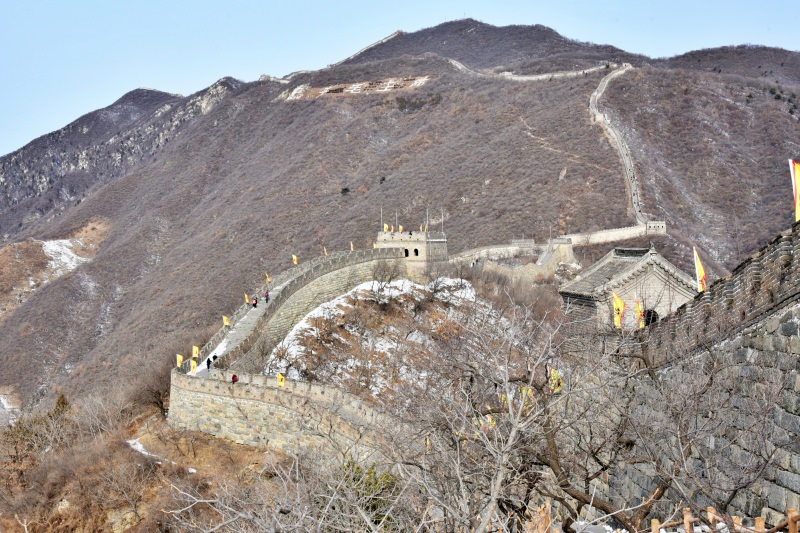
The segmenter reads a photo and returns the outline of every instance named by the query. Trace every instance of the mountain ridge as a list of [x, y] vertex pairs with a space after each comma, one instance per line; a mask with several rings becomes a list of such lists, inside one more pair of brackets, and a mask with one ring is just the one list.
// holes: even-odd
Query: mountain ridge
[[[29, 237], [61, 239], [98, 220], [107, 225], [107, 233], [93, 260], [41, 289], [6, 317], [0, 339], [10, 348], [0, 386], [16, 387], [28, 403], [51, 398], [59, 390], [78, 397], [115, 384], [122, 374], [130, 386], [149, 376], [136, 376], [142, 361], [166, 360], [209, 338], [223, 314], [237, 307], [243, 293], [260, 284], [265, 275], [290, 267], [292, 253], [303, 261], [328, 251], [370, 247], [379, 226], [381, 207], [397, 211], [402, 224], [415, 228], [428, 216], [448, 233], [452, 252], [510, 240], [523, 234], [542, 242], [547, 236], [631, 225], [634, 219], [618, 154], [588, 111], [589, 98], [605, 73], [601, 71], [573, 78], [523, 82], [501, 77], [478, 78], [459, 72], [443, 54], [442, 41], [449, 41], [456, 60], [487, 73], [532, 74], [610, 64], [612, 60], [631, 60], [636, 68], [612, 82], [600, 102], [629, 144], [641, 186], [645, 213], [666, 220], [671, 234], [656, 242], [664, 255], [687, 271], [692, 242], [713, 253], [712, 274], [721, 275], [790, 221], [781, 189], [787, 179], [783, 166], [800, 131], [789, 101], [798, 90], [789, 76], [785, 85], [707, 69], [712, 59], [696, 68], [676, 68], [632, 54], [556, 37], [538, 27], [493, 28], [474, 21], [460, 21], [401, 35], [367, 48], [362, 56], [319, 71], [294, 73], [287, 82], [267, 79], [248, 83], [227, 77], [187, 97], [131, 91], [109, 107], [139, 103], [139, 114], [122, 115], [120, 131], [104, 130], [95, 144], [70, 146], [87, 139], [70, 124], [44, 148], [35, 143], [0, 159], [3, 195], [0, 199], [0, 230], [9, 244]], [[321, 95], [313, 100], [285, 100], [299, 86], [315, 88], [425, 76], [430, 80], [411, 92]], [[732, 177], [718, 170], [710, 184], [726, 186], [723, 195], [697, 186], [710, 158], [724, 161], [736, 153], [742, 163]], [[749, 190], [748, 208], [730, 209]], [[586, 250], [578, 257], [589, 262], [602, 251]], [[478, 51], [470, 44], [478, 35], [487, 42]], [[741, 73], [759, 69], [747, 63]], [[526, 45], [525, 36], [542, 37]]]

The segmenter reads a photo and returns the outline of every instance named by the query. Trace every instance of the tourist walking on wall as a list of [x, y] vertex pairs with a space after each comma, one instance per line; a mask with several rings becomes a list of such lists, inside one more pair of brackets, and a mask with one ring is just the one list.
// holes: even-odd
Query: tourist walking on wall
[[258, 302], [257, 297], [253, 297], [252, 300], [252, 304], [253, 308], [257, 308], [257, 304]]
[[264, 295], [264, 300], [265, 304], [269, 302], [269, 291], [267, 290]]

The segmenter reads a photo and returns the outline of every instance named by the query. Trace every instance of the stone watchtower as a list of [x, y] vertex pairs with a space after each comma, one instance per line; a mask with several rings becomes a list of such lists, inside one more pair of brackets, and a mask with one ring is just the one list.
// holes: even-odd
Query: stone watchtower
[[410, 262], [430, 263], [437, 262], [444, 262], [448, 260], [447, 243], [446, 235], [442, 232], [437, 232], [406, 230], [404, 231], [384, 231], [379, 233], [377, 237], [377, 248], [401, 248], [404, 252], [404, 257]]

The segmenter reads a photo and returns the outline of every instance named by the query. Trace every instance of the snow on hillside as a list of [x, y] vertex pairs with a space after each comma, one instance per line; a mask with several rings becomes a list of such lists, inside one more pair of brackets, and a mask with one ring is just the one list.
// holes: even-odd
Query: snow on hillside
[[75, 269], [82, 263], [89, 261], [90, 259], [78, 255], [72, 250], [76, 246], [81, 246], [84, 244], [78, 239], [61, 239], [63, 240], [42, 241], [42, 247], [43, 251], [50, 259], [48, 265], [54, 277], [57, 278]]
[[425, 286], [402, 279], [385, 285], [374, 281], [362, 284], [345, 294], [316, 308], [297, 323], [281, 344], [275, 348], [268, 359], [265, 369], [266, 374], [283, 373], [290, 379], [313, 379], [337, 385], [352, 391], [363, 391], [374, 397], [385, 393], [400, 383], [406, 383], [424, 378], [424, 370], [418, 365], [420, 357], [424, 357], [431, 342], [431, 333], [443, 322], [458, 315], [460, 308], [478, 303], [474, 289], [468, 281], [445, 278], [441, 278]]

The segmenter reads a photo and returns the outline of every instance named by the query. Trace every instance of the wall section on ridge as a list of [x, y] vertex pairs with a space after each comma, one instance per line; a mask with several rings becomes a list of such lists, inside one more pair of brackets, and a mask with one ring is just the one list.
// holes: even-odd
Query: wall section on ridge
[[427, 282], [423, 271], [409, 267], [400, 255], [403, 251], [396, 249], [381, 249], [370, 251], [359, 256], [347, 257], [338, 263], [327, 261], [288, 283], [275, 295], [277, 300], [270, 302], [270, 312], [264, 315], [249, 339], [234, 356], [235, 362], [231, 364], [231, 368], [240, 372], [263, 373], [266, 358], [275, 346], [282, 341], [295, 325], [306, 315], [320, 305], [333, 299], [361, 284], [383, 276], [420, 282]]
[[651, 353], [655, 353], [657, 362], [663, 364], [668, 363], [670, 347], [677, 344], [690, 350], [694, 347], [716, 343], [792, 305], [800, 300], [800, 223], [796, 223], [791, 229], [783, 232], [763, 248], [738, 266], [730, 275], [714, 282], [707, 289], [666, 317], [646, 330], [645, 337]]
[[240, 375], [237, 383], [230, 382], [233, 372], [213, 369], [209, 378], [200, 378], [173, 370], [171, 377], [169, 424], [173, 427], [197, 431], [249, 446], [274, 449], [293, 455], [317, 449], [326, 454], [349, 455], [372, 461], [380, 460], [378, 449], [386, 447], [393, 432], [402, 425], [398, 420], [388, 417], [360, 399], [337, 388], [316, 383], [289, 381], [282, 387], [278, 385], [277, 378], [260, 375]]

